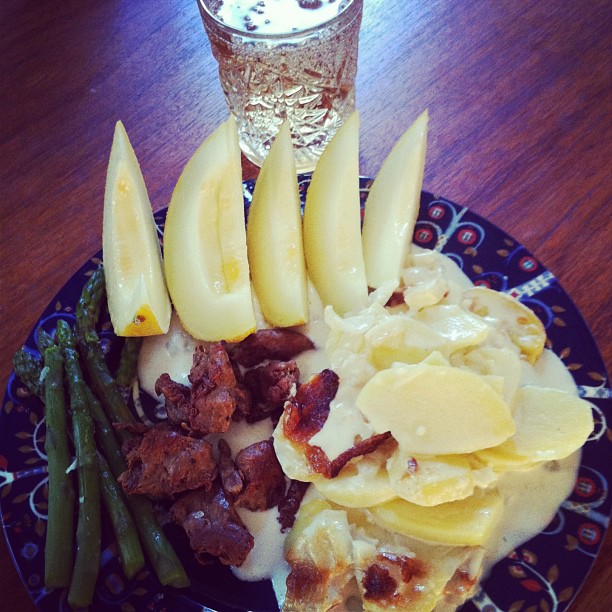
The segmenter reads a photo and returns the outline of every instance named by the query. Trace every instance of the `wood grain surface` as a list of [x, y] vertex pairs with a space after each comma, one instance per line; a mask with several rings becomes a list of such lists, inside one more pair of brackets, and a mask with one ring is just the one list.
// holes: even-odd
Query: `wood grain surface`
[[[612, 282], [610, 273], [612, 216], [610, 178], [612, 154], [612, 10], [609, 0], [576, 1], [524, 0], [520, 2], [431, 0], [365, 0], [356, 100], [361, 114], [361, 173], [374, 176], [393, 143], [426, 106], [430, 111], [430, 131], [424, 188], [463, 204], [511, 234], [553, 271], [585, 317], [610, 368], [612, 364], [611, 321]], [[0, 4], [0, 308], [0, 388], [6, 388], [13, 352], [18, 349], [46, 305], [82, 264], [101, 247], [102, 209], [106, 166], [116, 120], [123, 120], [141, 163], [154, 208], [166, 207], [181, 169], [199, 144], [228, 114], [195, 0], [102, 0], [98, 1], [4, 0]], [[612, 540], [610, 536], [572, 610], [595, 612], [612, 609]], [[34, 609], [14, 567], [4, 538], [0, 544], [0, 610], [25, 611]], [[245, 178], [256, 176], [256, 168], [245, 162]]]

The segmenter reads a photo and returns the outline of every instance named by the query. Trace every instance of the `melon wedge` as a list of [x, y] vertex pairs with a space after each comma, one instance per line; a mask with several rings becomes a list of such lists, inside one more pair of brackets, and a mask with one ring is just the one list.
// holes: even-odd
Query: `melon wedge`
[[188, 333], [197, 339], [209, 341], [239, 341], [254, 331], [256, 324], [252, 301], [246, 241], [245, 218], [243, 201], [241, 160], [235, 121], [232, 117], [206, 139], [186, 165], [173, 192], [167, 215], [164, 236], [165, 272], [171, 298], [182, 325]]
[[303, 247], [301, 210], [291, 136], [288, 123], [284, 122], [264, 162], [256, 183], [249, 212], [246, 232], [249, 262], [253, 286], [265, 318], [272, 327], [283, 327], [302, 325], [308, 321], [307, 279]]
[[115, 333], [120, 336], [147, 336], [167, 333], [170, 321], [171, 307], [163, 273], [163, 267], [157, 230], [141, 169], [123, 124], [119, 120], [116, 124], [107, 173], [104, 203], [103, 238], [103, 259], [109, 311]]
[[343, 315], [351, 311], [358, 311], [366, 306], [368, 293], [362, 252], [359, 189], [359, 116], [355, 111], [335, 134], [318, 161], [308, 190], [304, 214], [304, 248], [308, 274], [319, 294], [324, 305], [331, 305], [337, 313]]
[[397, 142], [383, 163], [371, 187], [366, 204], [363, 227], [363, 251], [367, 281], [370, 287], [377, 288], [390, 281], [399, 284], [400, 273], [411, 244], [419, 209], [425, 162], [428, 120], [428, 113], [426, 109]]

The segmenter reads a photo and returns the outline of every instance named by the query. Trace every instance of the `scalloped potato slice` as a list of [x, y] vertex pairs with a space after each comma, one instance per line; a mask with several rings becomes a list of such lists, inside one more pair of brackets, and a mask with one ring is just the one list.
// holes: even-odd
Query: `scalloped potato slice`
[[288, 478], [305, 482], [311, 482], [320, 476], [312, 470], [304, 454], [283, 433], [283, 417], [282, 417], [274, 431], [273, 436], [274, 448], [279, 462], [284, 472]]
[[514, 434], [515, 426], [509, 408], [495, 389], [479, 376], [469, 371], [445, 366], [438, 366], [423, 363], [416, 365], [397, 364], [393, 367], [376, 373], [358, 394], [356, 404], [378, 434], [390, 431], [400, 447], [415, 454], [427, 455], [446, 454], [462, 454], [499, 444]]
[[508, 294], [502, 293], [483, 287], [474, 287], [464, 293], [464, 297], [468, 300], [469, 310], [486, 320], [491, 320], [492, 325], [500, 328], [516, 346], [531, 364], [535, 363], [543, 351], [546, 340], [546, 333], [543, 323], [532, 310]]
[[449, 354], [468, 347], [477, 345], [486, 340], [489, 333], [490, 328], [480, 317], [476, 316], [456, 305], [434, 305], [419, 311], [415, 315], [415, 319], [433, 330], [446, 340], [446, 353]]
[[392, 487], [399, 497], [407, 501], [424, 506], [430, 506], [466, 498], [473, 494], [476, 487], [489, 485], [495, 478], [494, 472], [489, 468], [473, 470], [472, 462], [467, 456], [459, 455], [451, 455], [428, 457], [415, 457], [398, 448], [389, 459], [387, 465], [389, 478]]
[[[285, 540], [285, 557], [291, 569], [287, 581], [287, 591], [284, 609], [290, 610], [303, 609], [305, 599], [308, 603], [308, 607], [315, 610], [328, 610], [333, 606], [342, 603], [344, 586], [354, 577], [353, 562], [353, 541], [346, 511], [334, 509], [322, 500], [314, 500], [301, 507], [295, 524]], [[304, 584], [305, 576], [311, 579]]]
[[476, 373], [489, 378], [493, 376], [501, 377], [503, 381], [503, 397], [508, 405], [512, 405], [515, 395], [520, 383], [522, 371], [521, 360], [516, 352], [508, 348], [499, 348], [488, 346], [474, 348], [463, 354], [457, 353], [451, 357], [452, 366], [468, 368]]
[[380, 453], [370, 453], [345, 466], [338, 476], [332, 479], [318, 478], [313, 481], [313, 485], [323, 497], [339, 505], [351, 508], [366, 508], [390, 500], [397, 495], [390, 482], [385, 465], [385, 456]]
[[520, 468], [531, 463], [565, 458], [580, 448], [588, 438], [593, 429], [592, 407], [589, 403], [573, 394], [557, 389], [527, 386], [518, 389], [514, 412], [516, 424], [516, 433], [499, 447], [482, 451], [478, 455], [479, 459], [490, 462], [499, 469], [500, 464], [505, 460], [505, 468], [510, 470], [513, 464]]
[[439, 334], [423, 323], [412, 318], [396, 316], [387, 318], [367, 331], [364, 337], [366, 344], [370, 350], [370, 359], [377, 369], [386, 369], [396, 362], [415, 364], [421, 362], [434, 351], [442, 349], [445, 345], [445, 339]]
[[381, 526], [404, 535], [431, 542], [436, 542], [453, 546], [482, 546], [486, 541], [501, 518], [503, 510], [502, 496], [495, 490], [477, 491], [478, 492], [468, 498], [428, 507], [417, 505], [398, 498], [377, 506], [372, 507], [368, 511], [375, 521]]

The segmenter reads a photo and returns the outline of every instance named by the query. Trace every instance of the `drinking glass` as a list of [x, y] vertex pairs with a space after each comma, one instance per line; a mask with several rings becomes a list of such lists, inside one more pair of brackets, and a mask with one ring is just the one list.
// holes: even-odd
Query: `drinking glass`
[[282, 123], [288, 120], [291, 130], [297, 170], [302, 172], [312, 170], [326, 145], [341, 124], [354, 111], [359, 32], [362, 14], [363, 0], [198, 0], [200, 11], [213, 54], [218, 63], [220, 80], [230, 110], [236, 118], [241, 148], [247, 157], [257, 165], [261, 165]]

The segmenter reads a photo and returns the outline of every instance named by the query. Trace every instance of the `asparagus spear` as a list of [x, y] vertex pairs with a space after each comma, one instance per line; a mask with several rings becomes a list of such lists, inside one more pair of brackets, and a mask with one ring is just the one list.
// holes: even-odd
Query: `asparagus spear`
[[43, 364], [41, 360], [22, 348], [17, 351], [13, 357], [13, 366], [16, 375], [32, 394], [38, 396], [44, 403], [45, 399], [45, 394], [44, 387], [41, 381], [41, 373], [43, 368]]
[[[110, 374], [103, 355], [95, 327], [104, 290], [104, 278], [100, 271], [96, 271], [87, 281], [77, 305], [76, 313], [79, 347], [92, 389], [100, 401], [108, 417], [112, 422], [125, 424], [134, 423], [135, 419], [124, 400], [116, 382]], [[182, 564], [164, 533], [155, 516], [150, 500], [143, 496], [127, 495], [127, 501], [130, 508], [146, 555], [152, 565], [158, 579], [162, 584], [180, 588], [187, 587], [190, 583]], [[123, 466], [110, 464], [115, 478], [127, 468], [123, 460]], [[127, 430], [122, 430], [120, 437], [124, 440], [132, 436]]]
[[71, 460], [68, 443], [63, 381], [64, 364], [60, 348], [54, 345], [44, 350], [45, 366], [47, 370], [44, 383], [46, 415], [46, 426], [45, 449], [48, 459], [49, 487], [48, 510], [48, 519], [45, 550], [45, 585], [50, 588], [60, 587], [65, 588], [70, 584], [73, 561], [73, 523], [75, 494], [72, 477], [68, 470]]
[[[105, 280], [104, 273], [102, 268], [98, 268], [92, 274], [84, 286], [79, 300], [76, 306], [77, 330], [77, 335], [85, 341], [89, 341], [98, 342], [98, 337], [96, 331], [96, 327], [99, 317], [101, 301], [105, 293]], [[88, 335], [93, 332], [92, 336]]]
[[126, 469], [126, 465], [124, 456], [114, 430], [101, 404], [89, 387], [87, 387], [88, 402], [90, 415], [94, 422], [95, 428], [95, 436], [98, 447], [109, 464], [113, 473], [117, 477]]
[[36, 343], [39, 351], [41, 355], [44, 355], [45, 350], [50, 347], [55, 346], [55, 343], [51, 335], [41, 328], [39, 328], [36, 335]]
[[75, 347], [75, 338], [68, 324], [61, 319], [57, 324], [56, 335], [64, 356], [65, 370], [69, 386], [73, 428], [73, 434], [76, 456], [79, 491], [79, 507], [76, 537], [77, 548], [72, 577], [68, 594], [68, 603], [74, 608], [86, 608], [91, 604], [99, 570], [101, 539], [100, 500], [100, 489], [98, 473], [97, 455], [94, 438], [93, 422], [89, 414], [86, 387]]
[[[103, 270], [98, 268], [86, 282], [76, 306], [76, 332], [79, 342], [79, 347], [84, 366], [89, 378], [90, 386], [102, 403], [105, 410], [112, 422], [133, 423], [135, 419], [128, 407], [115, 380], [109, 370], [99, 343], [99, 338], [95, 327], [99, 318], [100, 304], [105, 292], [105, 284]], [[130, 438], [131, 434], [126, 430], [122, 430], [119, 437], [123, 440]]]
[[137, 368], [138, 358], [143, 341], [143, 337], [127, 337], [122, 349], [119, 366], [116, 375], [116, 382], [121, 386], [130, 386], [137, 374]]
[[118, 544], [124, 573], [129, 580], [144, 567], [144, 556], [134, 522], [126, 504], [122, 490], [114, 476], [107, 462], [101, 453], [98, 453], [98, 459], [100, 486], [103, 502], [112, 524], [116, 540]]
[[[156, 518], [150, 501], [146, 497], [133, 495], [126, 495], [126, 501], [131, 511], [143, 547], [159, 579], [162, 584], [169, 584], [178, 588], [189, 586], [189, 582], [181, 563], [171, 545], [168, 541]], [[116, 478], [127, 469], [126, 462], [107, 417], [100, 403], [92, 394], [90, 405], [90, 410], [96, 424], [96, 436], [99, 447], [103, 449], [112, 473]]]

